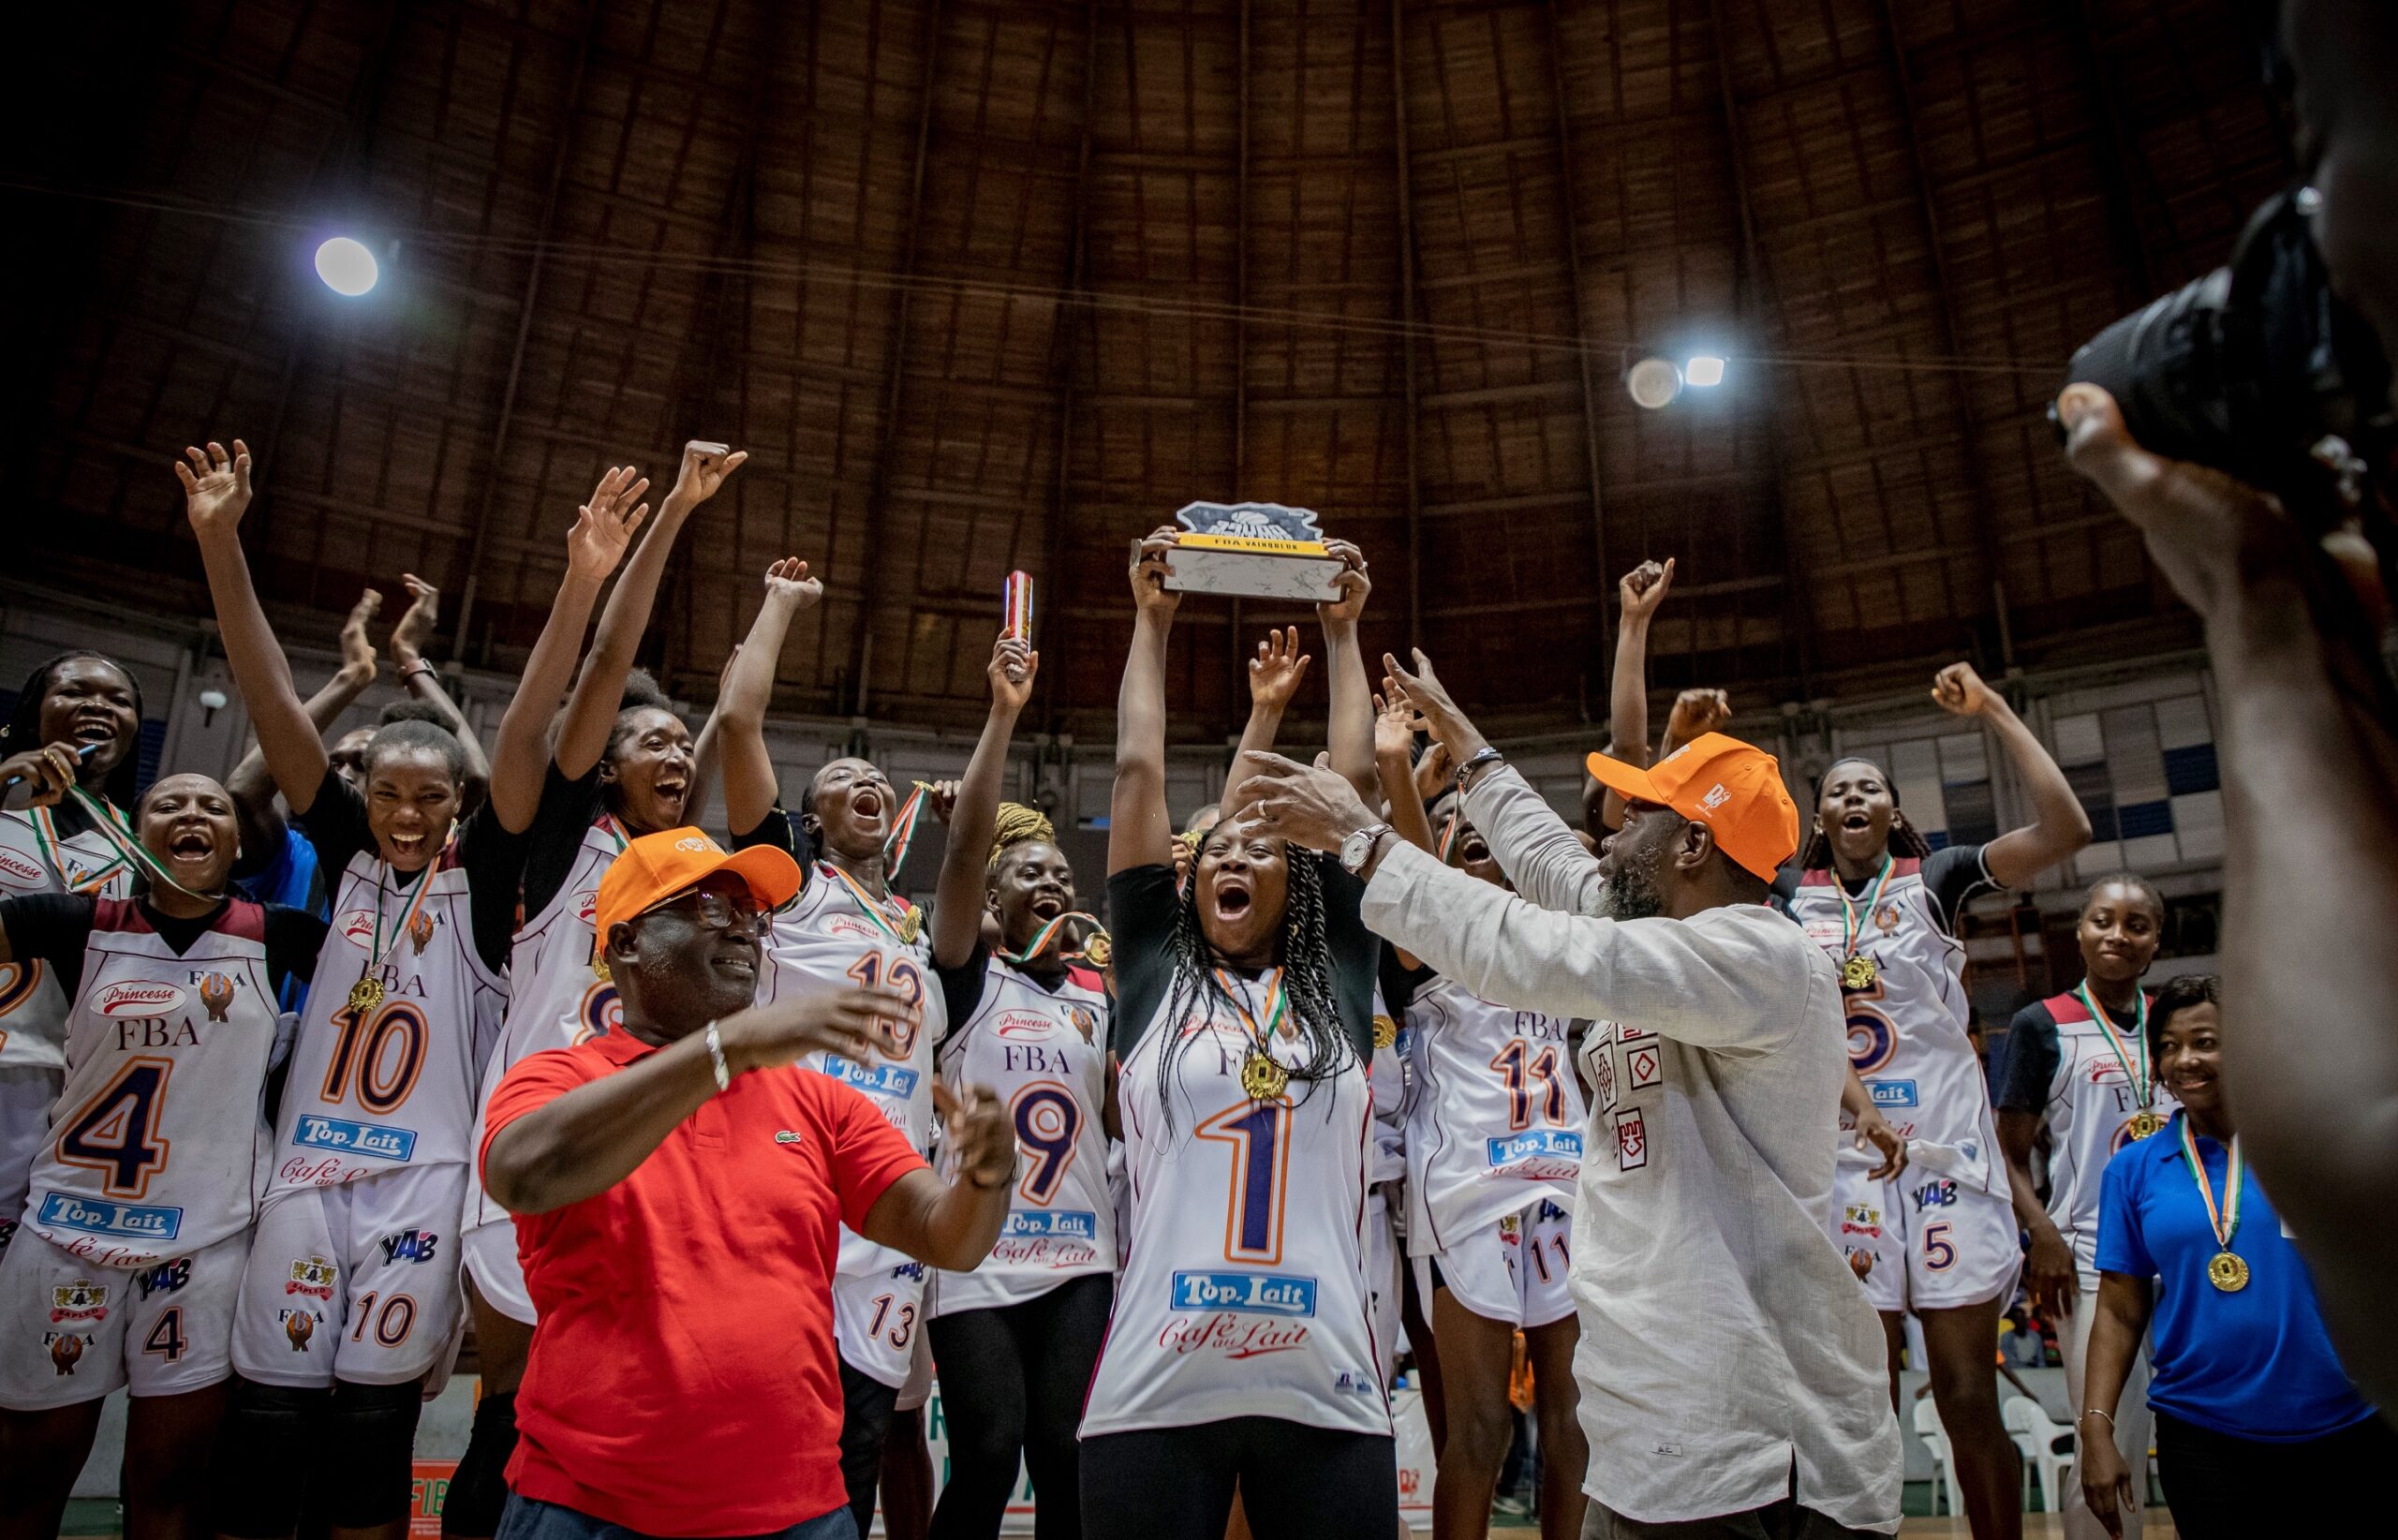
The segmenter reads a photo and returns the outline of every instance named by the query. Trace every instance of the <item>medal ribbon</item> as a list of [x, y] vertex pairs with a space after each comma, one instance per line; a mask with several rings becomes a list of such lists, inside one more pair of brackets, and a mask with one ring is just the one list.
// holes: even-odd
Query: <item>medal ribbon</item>
[[1836, 871], [1832, 874], [1834, 887], [1841, 899], [1843, 914], [1844, 957], [1854, 957], [1857, 954], [1865, 917], [1876, 911], [1895, 867], [1894, 858], [1886, 851], [1885, 862], [1872, 894], [1860, 911], [1849, 896], [1845, 882]]
[[2243, 1164], [2236, 1133], [2228, 1145], [2227, 1193], [2219, 1210], [2213, 1187], [2198, 1152], [2189, 1118], [2185, 1111], [2176, 1119], [2183, 1150], [2194, 1174], [2221, 1251], [2228, 1253], [2239, 1222]]
[[1277, 967], [1272, 975], [1266, 1021], [1261, 1029], [1247, 1004], [1246, 987], [1236, 988], [1221, 968], [1214, 970], [1219, 985], [1231, 1000], [1257, 1052], [1270, 1057], [1269, 1045], [1272, 1035], [1281, 1025], [1287, 1014], [1287, 998], [1282, 984], [1282, 970]]
[[1454, 810], [1445, 821], [1437, 842], [1436, 858], [1443, 865], [1447, 864], [1458, 823], [1458, 815]]
[[1083, 919], [1097, 924], [1096, 917], [1081, 911], [1071, 911], [1060, 914], [1043, 925], [1020, 953], [1011, 953], [1001, 950], [999, 955], [1002, 961], [1018, 966], [1026, 964], [1040, 956], [1049, 946], [1063, 925], [1069, 920]]
[[629, 838], [623, 830], [622, 826], [613, 814], [602, 812], [594, 822], [593, 826], [612, 842], [614, 852], [620, 854], [629, 847]]
[[914, 781], [910, 794], [903, 803], [883, 846], [887, 877], [896, 879], [903, 866], [914, 837], [924, 799], [930, 787], [925, 781]]
[[361, 974], [362, 980], [377, 973], [404, 936], [408, 933], [428, 898], [435, 874], [454, 844], [456, 834], [454, 824], [440, 852], [419, 875], [417, 884], [394, 928], [388, 948], [384, 941], [385, 896], [392, 886], [387, 881], [392, 869], [388, 862], [378, 862], [377, 896], [371, 955]]
[[2135, 991], [2139, 1008], [2133, 1035], [2137, 1045], [2137, 1070], [2132, 1056], [2125, 1051], [2121, 1033], [2093, 994], [2086, 980], [2074, 992], [2087, 1009], [2126, 1075], [2132, 1080], [2137, 1105], [2143, 1114], [2151, 1110], [2154, 1093], [2150, 1076], [2146, 1027], [2149, 1004], [2144, 992]]
[[[867, 917], [896, 943], [903, 947], [910, 944], [890, 922], [884, 901], [876, 899], [850, 874], [828, 862], [820, 862], [820, 869], [830, 874], [847, 887]], [[906, 912], [905, 900], [899, 900], [903, 916]]]
[[[68, 794], [84, 809], [96, 831], [117, 853], [115, 859], [86, 878], [84, 891], [94, 891], [120, 866], [131, 866], [138, 868], [155, 883], [197, 899], [207, 900], [216, 896], [194, 894], [175, 881], [155, 856], [134, 837], [112, 803], [90, 793], [79, 785], [69, 788]], [[54, 839], [56, 831], [45, 816], [37, 822], [37, 836], [46, 824]], [[64, 876], [64, 867], [55, 861], [54, 851], [44, 852], [52, 856], [53, 867]]]

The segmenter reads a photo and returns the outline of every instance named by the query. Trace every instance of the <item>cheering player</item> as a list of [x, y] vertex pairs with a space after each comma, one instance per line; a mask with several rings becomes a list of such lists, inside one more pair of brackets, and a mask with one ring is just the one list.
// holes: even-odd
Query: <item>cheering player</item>
[[[948, 1022], [922, 910], [890, 890], [889, 875], [904, 850], [892, 844], [897, 804], [888, 777], [865, 759], [844, 756], [821, 767], [803, 793], [796, 816], [785, 813], [763, 736], [763, 716], [791, 618], [802, 604], [796, 587], [770, 585], [765, 603], [728, 671], [718, 710], [727, 819], [736, 846], [773, 843], [798, 858], [804, 880], [799, 895], [776, 915], [758, 991], [762, 1004], [798, 991], [852, 985], [879, 985], [902, 993], [910, 1008], [861, 1061], [826, 1052], [801, 1061], [864, 1092], [922, 1155], [926, 1149], [932, 1123], [933, 1037]], [[869, 1528], [882, 1449], [923, 1324], [926, 1270], [921, 1262], [844, 1228], [834, 1290], [834, 1314], [844, 1404], [840, 1464], [858, 1531]]]
[[[592, 646], [552, 738], [552, 704], [565, 692], [588, 616], [622, 547], [588, 546], [576, 550], [496, 741], [491, 792], [494, 814], [507, 831], [524, 836], [523, 926], [511, 940], [509, 1002], [499, 1039], [481, 1075], [474, 1148], [481, 1148], [484, 1105], [509, 1069], [531, 1052], [570, 1046], [613, 1027], [617, 992], [604, 975], [592, 918], [600, 874], [632, 837], [685, 825], [696, 773], [692, 735], [648, 675], [628, 679], [674, 538], [693, 509], [712, 496], [746, 456], [688, 445], [677, 480], [605, 604]], [[468, 1189], [461, 1248], [482, 1381], [471, 1435], [443, 1506], [443, 1533], [462, 1537], [493, 1535], [506, 1500], [505, 1465], [515, 1444], [514, 1403], [536, 1317], [518, 1260], [516, 1227], [477, 1180]], [[586, 505], [595, 520], [640, 527], [647, 481], [631, 467], [611, 467]]]
[[[1081, 1424], [1084, 1527], [1097, 1540], [1221, 1540], [1237, 1482], [1251, 1527], [1263, 1540], [1388, 1537], [1397, 1531], [1396, 1471], [1380, 1355], [1369, 1323], [1361, 1232], [1370, 1118], [1371, 996], [1378, 944], [1358, 919], [1359, 884], [1327, 859], [1295, 851], [1229, 812], [1197, 850], [1187, 891], [1177, 893], [1164, 781], [1164, 657], [1178, 596], [1165, 589], [1176, 533], [1162, 528], [1145, 540], [1130, 571], [1137, 619], [1119, 698], [1118, 761], [1110, 823], [1110, 912], [1117, 928], [1118, 1099], [1131, 1182], [1131, 1243], [1118, 1302]], [[1329, 655], [1331, 761], [1354, 785], [1372, 785], [1371, 705], [1355, 629], [1370, 585], [1354, 546], [1330, 542], [1344, 564], [1338, 600], [1319, 605]]]
[[132, 900], [66, 892], [0, 899], [0, 965], [42, 968], [72, 1001], [67, 1019], [66, 1091], [33, 1169], [23, 1234], [0, 1260], [0, 1532], [55, 1534], [75, 1477], [88, 1458], [107, 1393], [129, 1386], [124, 1497], [129, 1535], [196, 1533], [201, 1491], [228, 1399], [233, 1315], [255, 1210], [254, 1167], [264, 1134], [259, 1105], [278, 1032], [277, 993], [285, 976], [308, 976], [326, 928], [314, 915], [226, 896], [238, 839], [233, 799], [212, 778], [179, 774], [153, 784], [134, 811], [147, 890]]
[[[303, 1489], [292, 1472], [311, 1472], [314, 1494], [336, 1530], [405, 1531], [421, 1383], [453, 1349], [459, 1305], [456, 1229], [466, 1193], [478, 1074], [497, 1031], [519, 883], [516, 843], [488, 812], [457, 816], [466, 754], [451, 732], [413, 719], [380, 728], [364, 749], [363, 792], [333, 771], [253, 586], [238, 532], [251, 492], [249, 453], [238, 439], [230, 455], [215, 442], [177, 463], [229, 659], [274, 781], [333, 878], [333, 921], [294, 1045], [266, 1188], [235, 1314], [232, 1357], [238, 1371], [216, 1515], [222, 1533], [269, 1537], [292, 1532]], [[587, 543], [621, 551], [632, 526], [586, 512], [569, 535], [570, 563]]]
[[1967, 1037], [1962, 947], [1953, 934], [1963, 903], [1983, 889], [2017, 886], [2088, 844], [2092, 828], [2062, 770], [2003, 699], [1961, 661], [1940, 671], [1931, 695], [1945, 712], [1987, 722], [2003, 742], [2034, 804], [2035, 822], [1984, 844], [1951, 845], [1934, 854], [1899, 811], [1895, 784], [1880, 766], [1856, 758], [1834, 763], [1821, 782], [1815, 828], [1795, 868], [1784, 868], [1778, 885], [1792, 913], [1830, 955], [1842, 976], [1851, 1065], [1874, 1106], [1903, 1111], [1895, 1121], [1916, 1168], [1903, 1183], [1878, 1177], [1852, 1130], [1842, 1133], [1835, 1196], [1843, 1219], [1843, 1241], [1886, 1328], [1894, 1401], [1905, 1312], [1917, 1315], [1926, 1339], [1935, 1406], [1955, 1452], [1956, 1472], [1975, 1534], [1982, 1540], [2011, 1540], [2021, 1533], [2020, 1465], [2000, 1417], [1991, 1357], [2000, 1311], [2012, 1294], [2022, 1253], [1980, 1064]]
[[[2086, 976], [2074, 989], [2024, 1007], [2013, 1019], [1997, 1099], [1997, 1133], [2007, 1162], [2015, 1215], [2030, 1236], [2025, 1276], [2035, 1307], [2055, 1325], [2072, 1406], [2083, 1406], [2084, 1362], [2100, 1283], [2095, 1262], [2102, 1178], [2114, 1154], [2161, 1131], [2178, 1103], [2154, 1076], [2148, 1045], [2149, 999], [2139, 985], [2162, 940], [2163, 904], [2154, 888], [2143, 878], [2124, 872], [2100, 880], [2086, 894], [2075, 932]], [[2112, 1431], [2126, 1462], [2144, 1461], [2150, 1440], [2145, 1352], [2128, 1369]], [[2078, 1451], [2074, 1477], [2066, 1482], [2061, 1506], [2068, 1540], [2095, 1540], [2108, 1532], [2084, 1501]], [[2049, 1169], [2051, 1195], [2045, 1210], [2037, 1200], [2029, 1157], [2043, 1125], [2054, 1141]], [[2136, 1506], [2122, 1515], [2123, 1533], [2138, 1540], [2140, 1519]], [[2095, 1423], [2080, 1435], [2098, 1436]]]
[[[22, 810], [0, 813], [0, 896], [68, 893], [120, 898], [131, 891], [131, 839], [122, 809], [133, 804], [141, 702], [139, 685], [123, 666], [98, 653], [74, 649], [44, 661], [28, 676], [0, 739], [0, 793], [20, 785], [29, 798]], [[8, 1246], [25, 1202], [26, 1182], [64, 1081], [67, 997], [37, 958], [0, 965], [0, 1252]]]
[[[1047, 822], [1030, 809], [998, 801], [1013, 730], [1036, 680], [1040, 656], [1011, 635], [996, 644], [988, 668], [992, 711], [956, 794], [932, 921], [932, 944], [950, 1027], [937, 1057], [943, 1085], [993, 1087], [1008, 1109], [1022, 1155], [1006, 1226], [991, 1255], [970, 1273], [942, 1273], [935, 1287], [930, 1331], [949, 1422], [952, 1468], [931, 1524], [934, 1540], [989, 1540], [997, 1534], [1022, 1459], [1032, 1479], [1041, 1540], [1073, 1540], [1081, 1533], [1075, 1425], [1112, 1307], [1117, 1239], [1106, 1183], [1109, 1002], [1102, 976], [1065, 955], [1067, 918], [1077, 911], [1074, 875]], [[997, 946], [982, 937], [986, 911], [999, 923]]]

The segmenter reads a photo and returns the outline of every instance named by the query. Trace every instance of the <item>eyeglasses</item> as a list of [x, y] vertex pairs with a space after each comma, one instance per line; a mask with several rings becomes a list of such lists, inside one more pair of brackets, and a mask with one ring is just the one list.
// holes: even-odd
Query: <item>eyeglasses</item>
[[734, 896], [713, 890], [697, 890], [672, 897], [642, 912], [652, 913], [666, 910], [683, 911], [692, 914], [703, 928], [743, 934], [754, 938], [762, 937], [770, 926], [772, 911], [761, 906], [751, 895]]

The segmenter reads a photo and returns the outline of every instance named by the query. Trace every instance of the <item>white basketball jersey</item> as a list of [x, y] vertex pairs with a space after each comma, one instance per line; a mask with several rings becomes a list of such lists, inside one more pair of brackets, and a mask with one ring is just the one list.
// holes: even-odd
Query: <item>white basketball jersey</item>
[[[102, 898], [122, 898], [130, 895], [133, 870], [129, 860], [97, 832], [87, 827], [67, 839], [59, 837], [50, 808], [0, 813], [0, 897], [74, 892]], [[45, 965], [37, 960], [0, 964], [0, 1067], [65, 1069], [69, 1001]]]
[[[2095, 1272], [2095, 1250], [2104, 1172], [2108, 1162], [2133, 1141], [2130, 1123], [2142, 1108], [2130, 1074], [2078, 996], [2067, 993], [2044, 1001], [2056, 1022], [2059, 1063], [2050, 1087], [2046, 1116], [2053, 1145], [2049, 1167], [2052, 1192], [2047, 1211], [2084, 1271]], [[2134, 1074], [2146, 1067], [2133, 1020], [2116, 1024]], [[2180, 1103], [2158, 1083], [2151, 1088], [2154, 1112], [2169, 1118]]]
[[939, 1075], [954, 1091], [977, 1084], [994, 1088], [1009, 1110], [1019, 1150], [1019, 1173], [1003, 1229], [988, 1258], [970, 1273], [940, 1272], [932, 1312], [937, 1315], [1007, 1306], [1038, 1296], [1071, 1277], [1115, 1270], [1115, 1218], [1106, 1182], [1107, 1141], [1101, 1118], [1106, 1069], [1108, 1004], [1103, 980], [1091, 970], [1072, 966], [1055, 993], [994, 956], [988, 963], [984, 994], [972, 1016], [940, 1046]]
[[1369, 1068], [1369, 1086], [1375, 1128], [1368, 1177], [1370, 1186], [1403, 1179], [1406, 1174], [1404, 1128], [1410, 1103], [1411, 1077], [1406, 1061], [1411, 1036], [1393, 1012], [1386, 1008], [1379, 983], [1372, 995], [1375, 1049]]
[[[1258, 1415], [1343, 1430], [1387, 1435], [1391, 1429], [1365, 1274], [1366, 1171], [1372, 1098], [1363, 1063], [1268, 1103], [1253, 1100], [1240, 1085], [1251, 1044], [1247, 1028], [1218, 1003], [1215, 1017], [1153, 1022], [1121, 1069], [1118, 1088], [1131, 1192], [1131, 1238], [1104, 1346], [1086, 1401], [1082, 1437]], [[1260, 1023], [1268, 1019], [1267, 983], [1230, 980]], [[1272, 1056], [1287, 1064], [1300, 1056], [1297, 1039], [1276, 1032]], [[1177, 1037], [1188, 1039], [1173, 1056], [1170, 1087], [1167, 1047]]]
[[[319, 955], [284, 1092], [269, 1196], [295, 1189], [335, 1185], [376, 1175], [474, 1160], [471, 1139], [479, 1101], [478, 1073], [488, 1059], [507, 1001], [507, 985], [488, 971], [475, 947], [467, 872], [455, 863], [454, 846], [416, 881], [402, 888], [372, 851], [355, 854], [338, 881], [330, 933]], [[384, 993], [370, 1010], [352, 1009], [351, 988], [371, 968]]]
[[[1876, 976], [1866, 988], [1843, 991], [1850, 1060], [1881, 1113], [1909, 1143], [1911, 1161], [2003, 1198], [2010, 1193], [2004, 1163], [1998, 1157], [1991, 1095], [1965, 1028], [1969, 1009], [1961, 979], [1964, 950], [1942, 922], [1917, 859], [1897, 859], [1877, 901], [1871, 883], [1857, 903], [1873, 908], [1860, 918], [1858, 955], [1873, 959]], [[1837, 876], [1828, 870], [1807, 871], [1790, 903], [1793, 914], [1839, 966], [1845, 955], [1843, 908]], [[1843, 1160], [1879, 1160], [1853, 1148], [1854, 1139], [1843, 1135], [1839, 1142]]]
[[[877, 901], [827, 863], [819, 862], [797, 898], [776, 913], [758, 996], [762, 1003], [806, 989], [880, 984], [907, 995], [917, 1003], [897, 1032], [904, 1052], [893, 1059], [877, 1052], [875, 1062], [866, 1066], [829, 1052], [802, 1060], [803, 1066], [833, 1076], [866, 1095], [920, 1154], [927, 1153], [932, 1118], [931, 1084], [934, 1069], [934, 1038], [947, 1018], [921, 911], [901, 896]], [[836, 1273], [852, 1279], [902, 1266], [910, 1261], [903, 1253], [865, 1240], [844, 1227]]]
[[[531, 1053], [574, 1045], [620, 1025], [621, 1011], [615, 987], [594, 970], [596, 897], [600, 879], [628, 842], [613, 817], [603, 815], [587, 829], [565, 881], [512, 940], [507, 1006], [497, 1039], [482, 1073], [469, 1149], [481, 1151], [490, 1095], [508, 1071]], [[510, 1221], [507, 1211], [488, 1196], [478, 1178], [469, 1192], [466, 1228]]]
[[1583, 1149], [1584, 1097], [1572, 1062], [1567, 1019], [1495, 1005], [1444, 978], [1434, 977], [1420, 987], [1406, 1008], [1415, 1084], [1406, 1141], [1411, 1199], [1410, 1251], [1433, 1255], [1472, 1234], [1544, 1198], [1571, 1212]]
[[280, 1014], [266, 966], [263, 909], [237, 899], [185, 953], [176, 954], [128, 900], [102, 900], [85, 950], [81, 989], [69, 1015], [67, 1078], [49, 1142], [34, 1164], [23, 1225], [74, 1255], [102, 1266], [146, 1267], [244, 1231], [254, 1218], [257, 1162], [268, 1138], [260, 1109]]

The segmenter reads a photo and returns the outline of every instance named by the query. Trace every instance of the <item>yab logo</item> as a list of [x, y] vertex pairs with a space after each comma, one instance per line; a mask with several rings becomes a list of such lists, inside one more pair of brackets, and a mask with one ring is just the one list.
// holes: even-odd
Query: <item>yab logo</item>
[[419, 1264], [434, 1260], [437, 1250], [439, 1235], [412, 1228], [384, 1238], [380, 1242], [388, 1265], [403, 1261]]
[[1723, 783], [1717, 782], [1700, 800], [1700, 805], [1703, 809], [1710, 813], [1719, 809], [1729, 800], [1730, 792]]
[[203, 976], [199, 983], [199, 995], [211, 1022], [222, 1023], [228, 1019], [228, 1011], [235, 994], [233, 980], [227, 975], [212, 972]]

